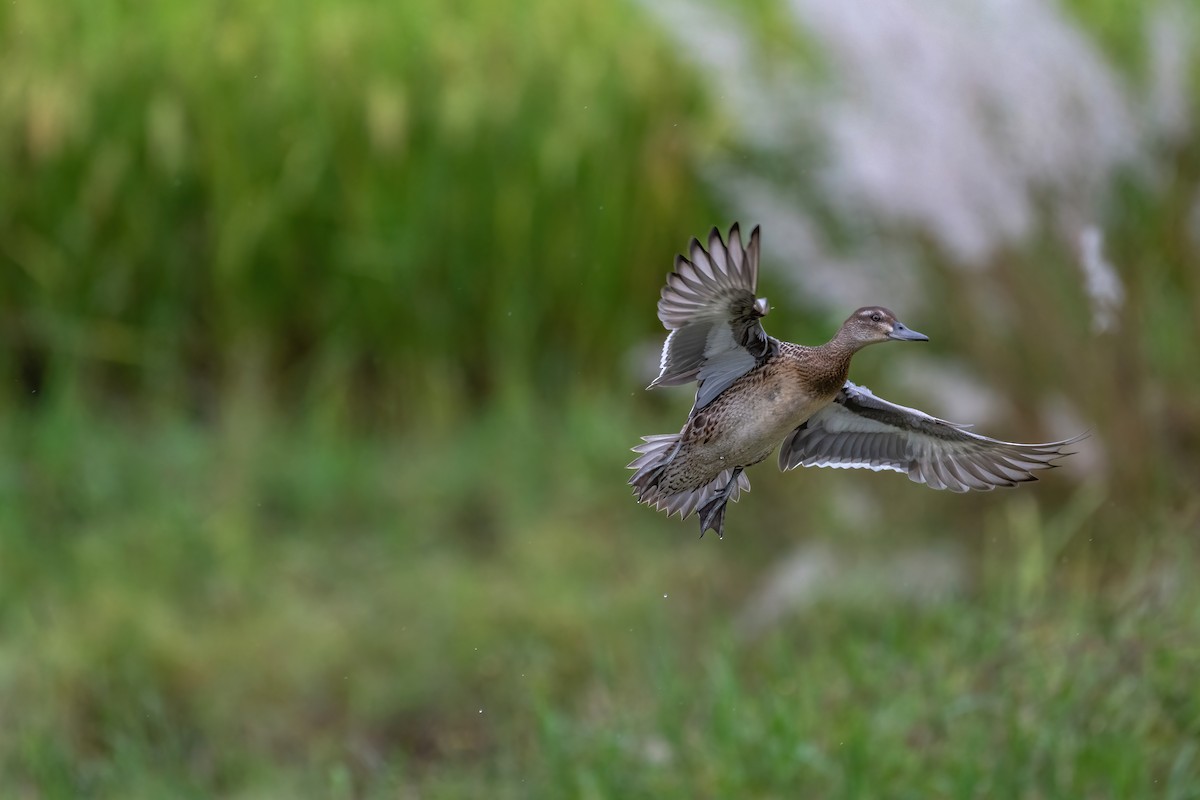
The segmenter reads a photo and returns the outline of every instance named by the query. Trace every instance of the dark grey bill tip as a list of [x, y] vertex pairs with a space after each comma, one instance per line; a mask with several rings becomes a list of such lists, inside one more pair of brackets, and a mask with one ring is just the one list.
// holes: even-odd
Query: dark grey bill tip
[[929, 341], [929, 337], [921, 333], [908, 328], [904, 324], [897, 321], [894, 326], [889, 338], [896, 340], [907, 341]]

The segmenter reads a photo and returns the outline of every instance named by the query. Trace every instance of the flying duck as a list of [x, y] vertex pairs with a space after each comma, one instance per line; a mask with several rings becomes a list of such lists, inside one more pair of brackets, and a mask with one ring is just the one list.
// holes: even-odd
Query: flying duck
[[769, 311], [766, 299], [755, 296], [761, 237], [756, 225], [745, 248], [736, 222], [725, 243], [715, 227], [708, 236], [708, 250], [693, 237], [687, 257], [679, 255], [658, 301], [658, 316], [669, 332], [662, 350], [659, 374], [648, 388], [698, 383], [695, 402], [680, 433], [645, 436], [628, 468], [636, 470], [629, 482], [638, 501], [681, 518], [698, 513], [701, 536], [710, 529], [723, 538], [726, 504], [751, 488], [744, 469], [765, 460], [782, 441], [777, 463], [784, 472], [799, 466], [888, 470], [907, 474], [911, 481], [957, 492], [985, 490], [1036, 480], [1035, 471], [1050, 468], [1079, 437], [1042, 444], [1009, 443], [986, 437], [958, 425], [888, 401], [847, 380], [852, 356], [867, 345], [888, 341], [928, 341], [928, 337], [903, 325], [891, 310], [877, 305], [853, 311], [830, 341], [818, 346], [797, 345], [768, 336], [760, 321]]

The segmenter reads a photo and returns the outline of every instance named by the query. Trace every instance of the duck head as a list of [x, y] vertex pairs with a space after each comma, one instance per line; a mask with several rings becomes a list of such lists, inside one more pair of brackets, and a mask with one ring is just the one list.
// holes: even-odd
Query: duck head
[[929, 341], [927, 336], [909, 328], [899, 321], [891, 310], [880, 306], [869, 306], [858, 309], [845, 320], [839, 333], [839, 338], [847, 339], [858, 347], [889, 340], [908, 341]]

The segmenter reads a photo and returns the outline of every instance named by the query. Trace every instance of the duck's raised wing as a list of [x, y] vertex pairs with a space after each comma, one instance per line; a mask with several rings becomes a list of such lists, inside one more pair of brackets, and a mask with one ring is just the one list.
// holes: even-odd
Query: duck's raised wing
[[778, 459], [783, 471], [800, 466], [886, 470], [906, 473], [913, 482], [924, 483], [933, 488], [955, 491], [984, 490], [1035, 480], [1034, 471], [1055, 467], [1054, 460], [1069, 454], [1062, 449], [1082, 439], [1085, 434], [1066, 440], [1041, 444], [1007, 443], [970, 432], [968, 427], [938, 419], [918, 410], [894, 404], [873, 395], [869, 390], [848, 381], [832, 403], [820, 410], [785, 439]]
[[759, 255], [759, 227], [753, 228], [748, 247], [743, 247], [739, 227], [736, 222], [729, 231], [728, 244], [722, 241], [719, 231], [714, 227], [708, 237], [708, 250], [694, 237], [690, 243], [688, 257], [676, 256], [675, 271], [668, 275], [658, 306], [658, 316], [670, 333], [665, 341], [660, 362], [660, 373], [649, 387], [678, 385], [699, 381], [695, 410], [703, 408], [738, 378], [759, 364], [777, 349], [779, 343], [765, 333], [759, 320], [768, 313], [767, 300], [755, 296]]

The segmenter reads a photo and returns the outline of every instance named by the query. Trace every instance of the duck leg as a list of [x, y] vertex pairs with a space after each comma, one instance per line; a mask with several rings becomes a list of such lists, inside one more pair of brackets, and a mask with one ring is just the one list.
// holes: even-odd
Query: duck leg
[[730, 480], [716, 497], [699, 510], [701, 538], [707, 530], [711, 529], [715, 531], [720, 539], [723, 539], [723, 532], [725, 511], [728, 500], [737, 484], [740, 475], [743, 471], [743, 467], [736, 467], [733, 471]]

